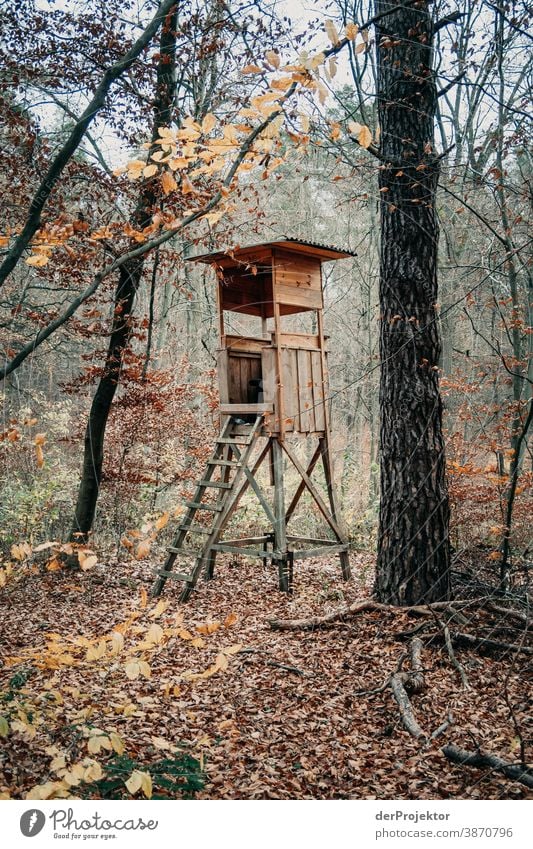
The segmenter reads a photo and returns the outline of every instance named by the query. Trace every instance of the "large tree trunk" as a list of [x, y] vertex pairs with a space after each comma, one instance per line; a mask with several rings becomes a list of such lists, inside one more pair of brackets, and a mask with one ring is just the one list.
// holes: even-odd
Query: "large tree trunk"
[[[446, 599], [450, 592], [448, 525], [449, 519], [438, 368], [441, 350], [437, 310], [437, 272], [438, 224], [435, 212], [435, 196], [439, 167], [433, 150], [436, 91], [432, 65], [432, 24], [426, 2], [415, 4], [407, 4], [384, 17], [377, 27], [378, 109], [381, 132], [380, 152], [383, 162], [379, 174], [381, 218], [380, 300], [381, 312], [380, 351], [382, 363], [380, 393], [381, 424], [380, 437], [381, 499], [376, 590], [379, 601], [403, 606]], [[380, 15], [399, 4], [377, 0], [376, 11]]]
[[[131, 321], [137, 290], [143, 274], [144, 255], [137, 260], [121, 268], [115, 295], [112, 330], [103, 373], [92, 401], [85, 437], [83, 467], [74, 519], [70, 537], [74, 542], [85, 542], [92, 528], [99, 493], [103, 467], [105, 431], [112, 404], [119, 382], [123, 357], [131, 336]], [[157, 77], [157, 92], [155, 100], [151, 155], [154, 149], [153, 142], [158, 138], [158, 128], [169, 125], [176, 91], [175, 68], [175, 52], [177, 21], [177, 6], [165, 18], [160, 37], [160, 55]], [[142, 229], [149, 224], [158, 200], [157, 188], [153, 180], [142, 185], [137, 205], [132, 217], [132, 226]]]

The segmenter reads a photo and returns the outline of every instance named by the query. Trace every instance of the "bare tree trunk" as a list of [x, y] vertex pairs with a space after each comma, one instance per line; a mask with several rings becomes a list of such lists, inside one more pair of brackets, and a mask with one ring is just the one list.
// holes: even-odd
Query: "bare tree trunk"
[[380, 170], [381, 214], [381, 248], [380, 293], [381, 317], [380, 350], [382, 364], [380, 392], [381, 427], [380, 436], [381, 496], [376, 592], [380, 601], [403, 606], [446, 599], [450, 593], [449, 554], [449, 516], [438, 370], [441, 348], [437, 315], [437, 256], [439, 231], [434, 204], [439, 170], [433, 147], [436, 89], [432, 63], [433, 28], [427, 3], [401, 4], [395, 10], [387, 0], [377, 0], [376, 11], [378, 15], [391, 9], [382, 26], [377, 25], [378, 105], [381, 132], [380, 154], [385, 164]]
[[[119, 382], [123, 357], [131, 336], [131, 322], [136, 294], [142, 277], [144, 266], [144, 254], [121, 268], [115, 295], [112, 330], [103, 373], [92, 401], [85, 437], [83, 467], [74, 519], [70, 537], [74, 541], [86, 541], [93, 524], [102, 475], [105, 432], [112, 404]], [[160, 57], [157, 76], [157, 90], [152, 138], [152, 143], [158, 138], [158, 128], [169, 125], [176, 91], [175, 70], [175, 53], [177, 18], [177, 7], [168, 13], [163, 24], [160, 41]], [[149, 224], [158, 200], [156, 184], [151, 181], [144, 184], [132, 219], [135, 227], [142, 229]], [[149, 153], [156, 149], [152, 146]]]

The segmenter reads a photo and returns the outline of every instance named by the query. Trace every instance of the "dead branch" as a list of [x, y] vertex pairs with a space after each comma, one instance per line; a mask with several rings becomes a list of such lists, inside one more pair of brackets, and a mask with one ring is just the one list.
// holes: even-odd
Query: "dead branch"
[[522, 624], [527, 626], [530, 618], [524, 613], [513, 609], [500, 606], [488, 599], [484, 602], [486, 607], [494, 612], [498, 613], [507, 618], [515, 619]]
[[[299, 675], [303, 677], [307, 677], [307, 673], [304, 671], [294, 666], [275, 661], [267, 658], [262, 660], [266, 665]], [[248, 654], [260, 654], [264, 653], [260, 649], [248, 648], [244, 648], [239, 651], [239, 655]]]
[[292, 620], [271, 619], [268, 624], [272, 630], [312, 630], [338, 622], [367, 610], [391, 613], [406, 613], [418, 615], [431, 615], [432, 611], [444, 611], [449, 610], [453, 615], [457, 615], [456, 607], [471, 606], [480, 600], [460, 600], [436, 602], [425, 605], [418, 605], [407, 607], [402, 607], [380, 603], [371, 599], [365, 599], [350, 606], [323, 616]]
[[[480, 636], [474, 636], [460, 632], [450, 633], [451, 642], [455, 644], [474, 648], [478, 650], [491, 650], [504, 651], [516, 653], [524, 653], [529, 655], [533, 655], [533, 648], [517, 644], [513, 644]], [[423, 635], [425, 641], [430, 642], [444, 639], [444, 634], [437, 632]]]
[[467, 690], [471, 689], [465, 672], [463, 667], [457, 659], [453, 648], [453, 644], [448, 626], [444, 623], [440, 623], [442, 627], [446, 646], [450, 660], [458, 672], [464, 689]]
[[448, 729], [454, 722], [453, 716], [451, 712], [449, 712], [445, 721], [431, 734], [429, 742], [434, 740], [438, 737], [445, 733]]
[[411, 672], [395, 672], [390, 679], [390, 684], [393, 695], [398, 705], [402, 722], [408, 732], [417, 739], [423, 738], [427, 736], [418, 723], [415, 717], [409, 695], [418, 693], [425, 688], [425, 682], [421, 657], [423, 642], [416, 636], [411, 643]]
[[453, 745], [446, 745], [442, 750], [444, 755], [451, 761], [458, 764], [482, 769], [487, 768], [501, 773], [511, 779], [519, 782], [533, 789], [533, 771], [522, 765], [511, 764], [494, 755], [487, 754], [480, 751], [476, 752], [470, 752]]

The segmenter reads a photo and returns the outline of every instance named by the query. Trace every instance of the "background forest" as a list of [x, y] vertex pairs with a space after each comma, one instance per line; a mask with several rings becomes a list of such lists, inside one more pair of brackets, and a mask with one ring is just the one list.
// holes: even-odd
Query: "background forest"
[[[123, 777], [130, 793], [179, 793], [272, 798], [380, 794], [469, 795], [458, 769], [442, 779], [422, 764], [414, 740], [403, 741], [420, 771], [409, 778], [408, 758], [391, 784], [364, 790], [364, 764], [343, 753], [337, 774], [322, 777], [311, 752], [281, 788], [275, 757], [265, 780], [253, 765], [223, 769], [211, 732], [202, 726], [193, 684], [206, 664], [185, 654], [215, 644], [214, 660], [199, 693], [238, 659], [251, 664], [258, 617], [320, 615], [372, 591], [380, 498], [380, 219], [389, 189], [380, 177], [377, 55], [374, 4], [361, 0], [308, 4], [189, 0], [176, 4], [148, 2], [6, 0], [1, 9], [0, 248], [1, 441], [0, 578], [5, 607], [8, 642], [0, 732], [12, 741], [13, 753], [5, 762], [4, 797], [34, 792], [36, 799], [76, 792], [119, 794]], [[531, 544], [533, 458], [530, 445], [532, 379], [530, 86], [532, 67], [527, 3], [468, 0], [458, 3], [398, 3], [413, 13], [430, 6], [437, 91], [434, 145], [439, 167], [435, 206], [439, 226], [437, 319], [443, 345], [438, 366], [443, 402], [453, 579], [458, 597], [505, 592], [524, 613]], [[297, 596], [278, 602], [273, 578], [259, 574], [246, 562], [229, 563], [227, 583], [202, 592], [193, 614], [146, 601], [153, 568], [161, 561], [219, 429], [216, 365], [217, 328], [214, 272], [186, 261], [197, 253], [272, 240], [282, 235], [354, 250], [358, 255], [324, 267], [335, 479], [356, 565], [356, 587], [339, 586], [335, 565], [319, 562], [297, 576]], [[494, 658], [457, 662], [445, 674], [462, 678], [461, 697], [444, 681], [443, 660], [433, 670], [442, 705], [476, 694], [465, 729], [488, 723], [480, 744], [500, 740], [493, 752], [525, 766], [528, 736], [521, 723], [520, 654], [501, 663], [514, 674], [497, 710], [487, 696]], [[178, 702], [180, 747], [168, 728], [151, 727], [152, 755], [147, 756], [142, 729], [154, 692], [116, 694], [120, 721], [103, 717], [80, 698], [82, 664], [99, 663], [106, 682], [118, 657], [126, 663], [127, 687], [149, 685]], [[260, 672], [293, 676], [305, 688], [305, 647], [300, 642]], [[521, 796], [524, 782], [510, 786], [492, 774], [472, 795]], [[227, 754], [239, 733], [232, 710], [213, 718]], [[251, 496], [238, 516], [239, 530], [256, 533], [261, 513]], [[303, 533], [320, 536], [320, 522], [303, 503], [297, 520]], [[52, 734], [45, 693], [66, 712]], [[248, 333], [252, 320], [232, 313], [231, 333]], [[145, 642], [123, 655], [126, 630], [131, 627]], [[380, 50], [394, 50], [396, 34], [380, 30]], [[383, 675], [394, 668], [397, 646], [390, 640]], [[172, 674], [160, 653], [177, 642]], [[240, 623], [244, 629], [224, 647], [215, 642]], [[50, 662], [37, 663], [39, 628]], [[29, 597], [41, 621], [24, 623]], [[345, 703], [328, 708], [357, 718], [357, 709]], [[294, 317], [294, 329], [310, 332], [304, 317]], [[508, 631], [501, 639], [515, 647], [521, 639]], [[452, 713], [435, 708], [436, 726]], [[368, 618], [359, 639], [372, 641]], [[272, 112], [282, 96], [286, 118]], [[34, 747], [31, 767], [20, 746]], [[226, 704], [238, 696], [229, 682]], [[461, 676], [480, 676], [478, 688]], [[283, 641], [260, 648], [272, 653]], [[172, 626], [160, 617], [175, 614]]]

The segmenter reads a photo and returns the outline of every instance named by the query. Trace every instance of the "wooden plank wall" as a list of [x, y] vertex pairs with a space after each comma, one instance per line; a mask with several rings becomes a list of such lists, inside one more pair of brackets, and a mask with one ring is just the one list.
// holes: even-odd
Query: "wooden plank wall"
[[276, 249], [274, 253], [274, 297], [281, 307], [281, 313], [284, 313], [282, 305], [293, 308], [297, 306], [304, 309], [321, 309], [323, 305], [322, 298], [320, 260], [295, 254], [288, 251]]
[[[325, 386], [322, 377], [322, 365], [320, 351], [303, 348], [282, 347], [282, 374], [285, 426], [287, 432], [307, 434], [312, 433], [323, 433], [325, 429], [325, 419], [324, 400]], [[277, 393], [276, 361], [274, 348], [264, 348], [262, 354], [264, 401], [276, 405]], [[268, 428], [273, 432], [280, 432], [278, 413], [275, 405], [275, 414]]]

